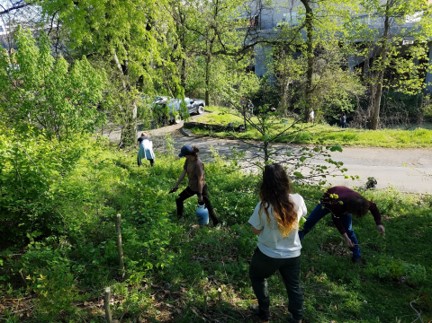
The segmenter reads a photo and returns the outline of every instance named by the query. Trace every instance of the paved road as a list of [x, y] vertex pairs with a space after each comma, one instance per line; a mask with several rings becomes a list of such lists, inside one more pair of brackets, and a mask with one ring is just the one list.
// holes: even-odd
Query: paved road
[[[342, 177], [328, 178], [329, 182], [334, 185], [361, 186], [365, 184], [368, 177], [374, 177], [377, 181], [377, 189], [392, 187], [401, 192], [432, 194], [432, 149], [396, 149], [374, 148], [352, 148], [346, 147], [341, 153], [336, 152], [331, 155], [333, 159], [343, 162], [348, 171], [347, 175], [357, 175], [361, 178], [355, 181], [346, 179]], [[200, 148], [200, 154], [203, 160], [211, 160], [211, 149], [217, 151], [220, 156], [230, 156], [234, 150], [245, 152], [245, 158], [253, 158], [256, 153], [256, 148], [239, 140], [231, 140], [203, 137], [185, 136], [180, 130], [183, 124], [179, 124], [150, 131], [155, 145], [155, 150], [164, 149], [165, 135], [170, 133], [174, 140], [174, 146], [178, 151], [183, 144], [192, 144]], [[280, 147], [292, 149], [293, 146], [279, 145]], [[322, 163], [317, 158], [313, 163]], [[244, 169], [248, 169], [246, 164]]]
[[[377, 181], [377, 189], [392, 187], [402, 192], [432, 194], [432, 149], [403, 149], [363, 148], [344, 148], [342, 152], [331, 153], [334, 160], [341, 161], [348, 170], [347, 175], [359, 175], [359, 180], [346, 179], [342, 176], [327, 179], [332, 185], [363, 186], [366, 182], [368, 177], [374, 177]], [[209, 159], [208, 152], [212, 146], [221, 156], [228, 156], [232, 153], [232, 149], [240, 151], [246, 151], [245, 157], [250, 159], [256, 152], [254, 147], [237, 140], [229, 140], [213, 138], [203, 138], [179, 136], [175, 136], [174, 139], [177, 148], [187, 143], [193, 144], [200, 148], [203, 159]], [[312, 163], [321, 163], [323, 162], [315, 158]], [[279, 160], [283, 161], [284, 157], [282, 155]], [[279, 149], [282, 145], [277, 146]]]

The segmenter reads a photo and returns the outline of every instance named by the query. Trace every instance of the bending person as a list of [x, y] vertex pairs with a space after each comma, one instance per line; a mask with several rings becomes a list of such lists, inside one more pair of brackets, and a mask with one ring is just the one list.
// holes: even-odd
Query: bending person
[[378, 230], [380, 234], [384, 234], [385, 229], [381, 221], [381, 215], [375, 203], [366, 199], [357, 192], [345, 186], [335, 186], [327, 190], [324, 194], [319, 204], [314, 209], [308, 217], [302, 229], [299, 233], [301, 240], [314, 227], [317, 222], [327, 214], [331, 213], [333, 222], [340, 233], [343, 237], [346, 244], [352, 251], [352, 261], [355, 263], [361, 263], [361, 253], [357, 238], [352, 226], [352, 215], [359, 217], [363, 216], [369, 211], [372, 213]]
[[137, 162], [138, 166], [142, 166], [142, 159], [146, 159], [149, 160], [151, 166], [153, 166], [155, 157], [153, 150], [153, 144], [148, 134], [144, 132], [143, 132], [139, 138], [137, 139], [139, 147], [138, 153], [137, 156]]

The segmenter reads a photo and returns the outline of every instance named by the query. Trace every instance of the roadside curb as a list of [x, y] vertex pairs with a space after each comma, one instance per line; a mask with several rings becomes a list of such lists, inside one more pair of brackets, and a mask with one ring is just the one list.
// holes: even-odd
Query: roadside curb
[[182, 126], [179, 130], [182, 135], [189, 137], [191, 136], [190, 132], [188, 131], [183, 127]]

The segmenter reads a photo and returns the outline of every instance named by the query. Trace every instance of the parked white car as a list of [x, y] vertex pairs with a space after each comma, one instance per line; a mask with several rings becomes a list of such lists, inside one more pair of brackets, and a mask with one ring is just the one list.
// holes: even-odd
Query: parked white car
[[153, 103], [155, 109], [160, 109], [161, 111], [164, 107], [168, 107], [168, 111], [169, 115], [168, 118], [168, 122], [172, 124], [180, 122], [181, 118], [181, 112], [180, 114], [182, 102], [186, 105], [187, 111], [189, 115], [196, 114], [202, 114], [204, 111], [205, 104], [204, 100], [185, 97], [184, 99], [178, 99], [170, 98], [162, 96], [158, 96]]

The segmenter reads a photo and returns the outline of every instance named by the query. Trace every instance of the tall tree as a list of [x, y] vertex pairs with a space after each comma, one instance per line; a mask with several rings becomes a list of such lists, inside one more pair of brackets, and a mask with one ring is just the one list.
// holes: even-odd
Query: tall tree
[[51, 45], [46, 35], [42, 34], [37, 45], [29, 30], [17, 30], [17, 50], [11, 53], [5, 50], [1, 50], [0, 61], [0, 116], [10, 126], [23, 132], [30, 128], [34, 128], [49, 139], [63, 140], [77, 133], [92, 132], [103, 118], [97, 110], [98, 104], [102, 101], [105, 75], [92, 67], [86, 58], [76, 60], [72, 66], [62, 57], [53, 57], [51, 53]]
[[169, 71], [168, 76], [176, 79], [175, 65], [171, 64], [167, 54], [172, 51], [167, 42], [167, 37], [172, 29], [172, 22], [166, 10], [168, 0], [124, 0], [120, 1], [98, 0], [79, 1], [57, 0], [34, 0], [42, 6], [45, 15], [57, 18], [57, 24], [61, 25], [67, 32], [66, 46], [72, 49], [74, 55], [85, 55], [93, 59], [110, 62], [105, 67], [109, 68], [110, 73], [118, 86], [118, 95], [113, 97], [123, 118], [122, 136], [121, 143], [127, 145], [134, 143], [136, 135], [137, 99], [138, 90], [152, 91], [158, 82], [163, 82], [163, 72]]
[[[281, 106], [285, 109], [291, 105], [291, 109], [301, 112], [303, 121], [308, 122], [312, 111], [320, 115], [324, 113], [323, 109], [339, 101], [348, 102], [350, 97], [361, 94], [361, 89], [357, 80], [358, 78], [348, 67], [349, 43], [345, 42], [346, 32], [343, 25], [351, 19], [350, 15], [357, 10], [356, 1], [336, 0], [317, 1], [309, 0], [300, 0], [297, 7], [299, 19], [298, 24], [287, 22], [279, 24], [279, 41], [272, 51], [274, 60], [273, 71], [279, 86], [282, 99]], [[342, 91], [335, 91], [338, 82]], [[349, 109], [338, 104], [341, 109]]]
[[203, 81], [205, 102], [210, 105], [211, 95], [216, 92], [219, 72], [223, 72], [227, 66], [233, 67], [232, 64], [236, 64], [236, 60], [229, 58], [237, 56], [237, 61], [241, 59], [239, 52], [241, 52], [243, 40], [247, 31], [247, 23], [249, 20], [248, 11], [243, 0], [190, 0], [182, 2], [181, 14], [177, 15], [178, 19], [183, 18], [181, 27], [182, 31], [181, 35], [184, 35], [182, 45], [189, 60], [183, 63], [196, 70], [190, 73], [196, 72], [201, 73]]
[[365, 59], [366, 75], [370, 90], [370, 97], [368, 113], [369, 123], [369, 128], [376, 130], [380, 124], [380, 117], [381, 103], [384, 89], [391, 88], [402, 93], [414, 94], [421, 93], [425, 85], [425, 73], [430, 67], [428, 56], [430, 36], [432, 38], [431, 27], [431, 6], [427, 0], [415, 0], [411, 1], [395, 0], [375, 1], [364, 0], [363, 5], [369, 16], [364, 20], [353, 24], [354, 38], [362, 40], [362, 44], [367, 44], [361, 54]]
[[304, 116], [304, 120], [307, 121], [309, 120], [309, 116], [312, 109], [312, 94], [314, 66], [314, 41], [315, 43], [314, 34], [314, 12], [312, 8], [312, 0], [301, 0], [305, 10], [306, 45], [307, 68], [306, 75], [306, 80], [304, 97], [305, 103]]

